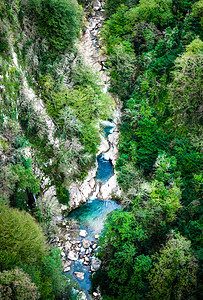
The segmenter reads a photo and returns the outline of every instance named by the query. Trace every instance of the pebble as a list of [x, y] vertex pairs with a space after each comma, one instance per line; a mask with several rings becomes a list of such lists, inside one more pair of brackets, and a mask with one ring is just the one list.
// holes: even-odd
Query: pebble
[[83, 248], [88, 249], [90, 247], [91, 243], [91, 242], [85, 239], [82, 241]]
[[86, 230], [80, 230], [79, 235], [82, 237], [86, 237], [88, 234]]
[[64, 267], [64, 272], [69, 272], [71, 268], [70, 267], [66, 267], [65, 269]]
[[80, 280], [84, 280], [84, 273], [80, 272], [74, 272], [74, 275]]
[[72, 251], [71, 250], [68, 254], [68, 259], [75, 261], [78, 259], [78, 254]]

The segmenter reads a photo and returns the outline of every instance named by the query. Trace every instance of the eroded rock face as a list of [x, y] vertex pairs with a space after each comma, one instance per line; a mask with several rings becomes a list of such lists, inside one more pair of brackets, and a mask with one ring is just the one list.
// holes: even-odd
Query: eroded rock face
[[97, 169], [97, 165], [95, 162], [95, 167], [87, 172], [89, 173], [83, 183], [79, 182], [74, 182], [70, 185], [69, 190], [70, 195], [69, 206], [69, 210], [72, 210], [78, 207], [82, 204], [86, 202], [89, 198], [92, 192], [92, 188], [93, 188], [95, 184], [94, 178], [96, 175]]
[[112, 199], [112, 196], [113, 194], [120, 197], [121, 195], [121, 190], [118, 184], [117, 179], [116, 172], [106, 183], [101, 186], [100, 191], [98, 195], [99, 198], [102, 199]]

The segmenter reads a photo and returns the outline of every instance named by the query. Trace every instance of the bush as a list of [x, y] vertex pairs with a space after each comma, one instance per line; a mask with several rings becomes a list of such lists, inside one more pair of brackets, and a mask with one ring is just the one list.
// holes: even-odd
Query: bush
[[0, 209], [0, 264], [1, 270], [8, 269], [18, 265], [27, 264], [34, 264], [40, 261], [45, 254], [46, 246], [45, 239], [39, 226], [35, 221], [29, 214], [7, 206], [1, 206]]
[[17, 300], [26, 300], [31, 299], [35, 300], [40, 298], [40, 294], [38, 293], [36, 285], [32, 283], [30, 277], [24, 272], [21, 269], [17, 268], [13, 269], [15, 270], [7, 271], [3, 271], [0, 275], [0, 296], [1, 300], [6, 300], [10, 299]]
[[42, 37], [46, 37], [49, 45], [49, 50], [53, 53], [60, 52], [64, 52], [67, 48], [69, 51], [72, 47], [75, 40], [78, 36], [80, 28], [81, 15], [77, 1], [73, 0], [28, 0], [26, 9], [28, 9], [30, 13], [34, 13], [39, 32]]

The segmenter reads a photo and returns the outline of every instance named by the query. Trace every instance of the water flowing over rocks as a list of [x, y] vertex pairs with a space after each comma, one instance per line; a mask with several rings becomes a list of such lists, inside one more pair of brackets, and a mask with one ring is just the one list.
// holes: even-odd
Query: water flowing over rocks
[[[101, 261], [94, 256], [98, 246], [96, 241], [99, 237], [100, 232], [103, 227], [103, 222], [109, 212], [120, 207], [114, 201], [104, 199], [111, 199], [113, 194], [118, 196], [122, 193], [118, 186], [116, 173], [114, 169], [115, 164], [118, 157], [118, 146], [119, 132], [118, 127], [121, 117], [121, 107], [118, 100], [114, 98], [116, 105], [112, 120], [104, 121], [102, 119], [98, 127], [108, 128], [105, 139], [105, 133], [101, 131], [101, 143], [98, 148], [97, 157], [94, 167], [89, 171], [87, 176], [82, 183], [78, 181], [70, 184], [69, 191], [70, 193], [69, 208], [62, 206], [63, 211], [77, 211], [77, 208], [86, 202], [90, 204], [99, 197], [100, 205], [104, 205], [102, 212], [96, 208], [92, 213], [97, 213], [101, 216], [99, 220], [94, 216], [94, 222], [91, 216], [91, 221], [96, 229], [92, 232], [84, 226], [79, 227], [79, 222], [69, 219], [62, 221], [60, 233], [55, 241], [57, 245], [62, 251], [62, 255], [64, 272], [68, 272], [79, 281], [80, 285], [86, 292], [88, 289], [84, 282], [89, 280], [89, 273], [94, 273], [101, 267]], [[103, 14], [102, 9], [103, 1], [95, 0], [92, 7], [93, 11], [92, 15], [88, 21], [82, 40], [78, 46], [79, 52], [84, 59], [86, 64], [90, 66], [95, 73], [99, 72], [102, 80], [103, 91], [107, 92], [110, 79], [108, 75], [104, 70], [104, 63], [105, 59], [101, 54], [99, 35], [99, 30], [102, 25], [103, 19]], [[108, 165], [107, 171], [112, 168], [112, 173], [107, 174], [107, 178], [101, 179], [98, 174], [100, 163], [98, 159], [101, 155], [104, 164]], [[94, 295], [93, 299], [100, 299], [99, 292]], [[89, 299], [87, 292], [86, 297]]]
[[[92, 15], [89, 19], [85, 29], [85, 31], [78, 45], [78, 49], [80, 54], [84, 59], [86, 65], [90, 66], [94, 73], [98, 73], [99, 72], [102, 82], [104, 92], [107, 92], [110, 80], [109, 76], [104, 70], [104, 65], [105, 59], [102, 54], [101, 48], [101, 44], [99, 40], [99, 35], [100, 29], [103, 23], [103, 13], [102, 8], [104, 4], [103, 2], [98, 0], [94, 0], [92, 4], [93, 11]], [[97, 170], [97, 165], [95, 162], [95, 166], [89, 171], [87, 176], [83, 182], [74, 182], [70, 184], [69, 191], [70, 193], [69, 210], [75, 209], [88, 200], [92, 192], [93, 186], [96, 191], [97, 185], [95, 179], [96, 174]], [[114, 99], [116, 103], [116, 108], [113, 117], [113, 121], [116, 125], [114, 130], [109, 136], [107, 141], [102, 134], [101, 136], [101, 143], [98, 149], [97, 157], [100, 153], [105, 153], [109, 152], [109, 158], [114, 166], [118, 155], [118, 151], [117, 147], [119, 134], [119, 131], [117, 126], [120, 122], [121, 116], [121, 105], [118, 100], [119, 99]], [[103, 188], [102, 186], [98, 195], [103, 199], [108, 198], [112, 198], [111, 193], [115, 194], [120, 197], [121, 192], [118, 186], [115, 173], [111, 180], [111, 184], [105, 184]]]

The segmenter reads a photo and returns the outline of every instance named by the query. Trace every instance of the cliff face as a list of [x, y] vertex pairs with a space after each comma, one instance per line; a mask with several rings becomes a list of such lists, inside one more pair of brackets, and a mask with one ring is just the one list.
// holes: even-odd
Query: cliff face
[[[51, 214], [61, 219], [61, 211], [75, 207], [74, 198], [78, 204], [88, 199], [90, 193], [94, 185], [94, 177], [96, 172], [95, 157], [100, 140], [99, 120], [112, 117], [114, 102], [106, 92], [107, 79], [100, 79], [97, 66], [94, 71], [91, 64], [85, 62], [87, 58], [82, 51], [86, 48], [85, 41], [89, 43], [84, 36], [82, 40], [77, 40], [79, 32], [82, 27], [82, 15], [81, 10], [76, 1], [62, 1], [60, 6], [53, 1], [14, 1], [9, 2], [1, 1], [1, 15], [0, 32], [1, 38], [0, 49], [1, 87], [0, 110], [0, 139], [1, 171], [0, 175], [2, 183], [0, 187], [2, 196], [1, 201], [23, 209], [28, 209], [34, 206], [51, 208]], [[90, 41], [92, 51], [96, 51]], [[99, 11], [95, 5], [94, 12]]]

